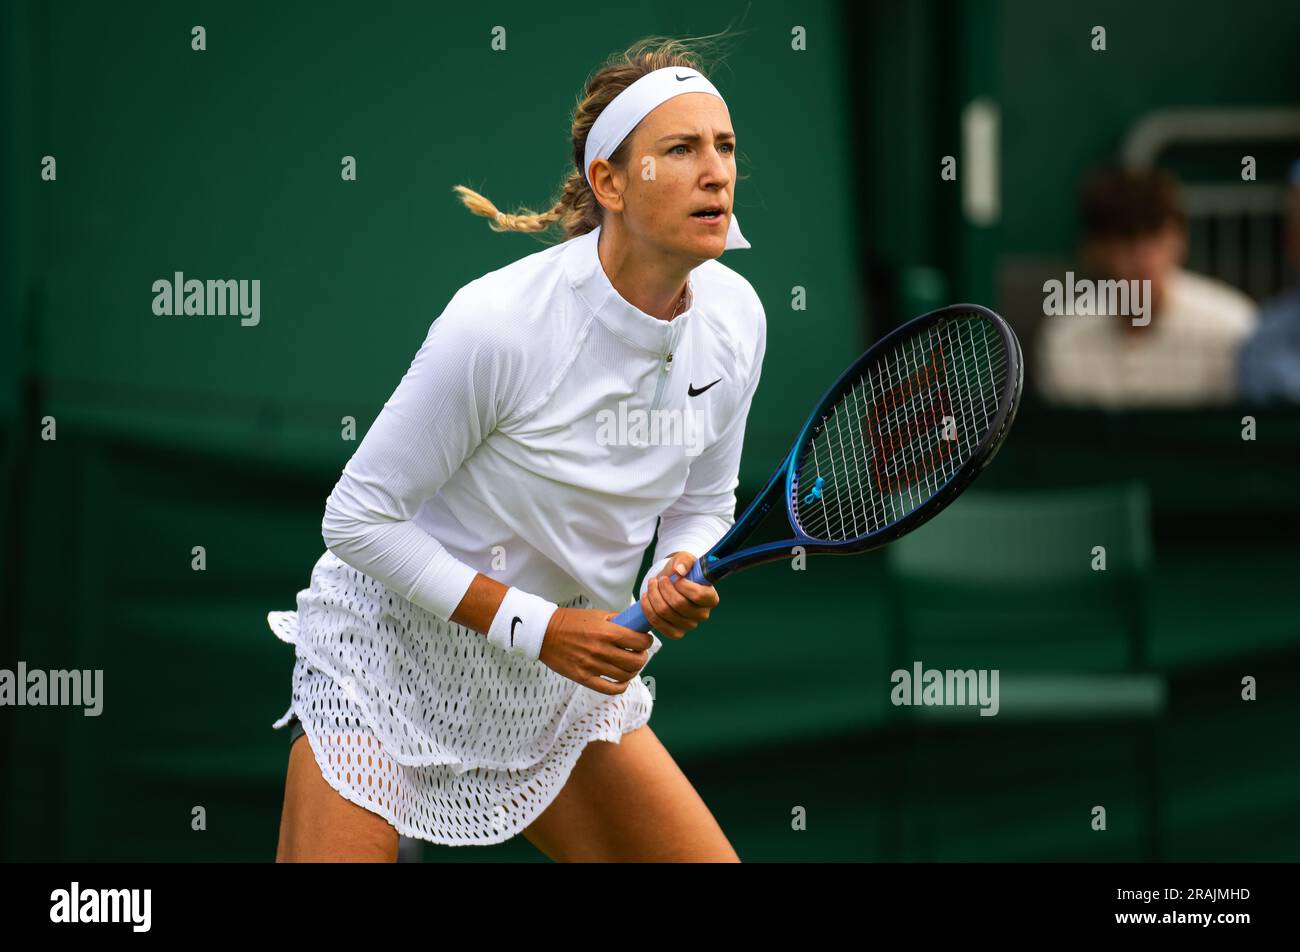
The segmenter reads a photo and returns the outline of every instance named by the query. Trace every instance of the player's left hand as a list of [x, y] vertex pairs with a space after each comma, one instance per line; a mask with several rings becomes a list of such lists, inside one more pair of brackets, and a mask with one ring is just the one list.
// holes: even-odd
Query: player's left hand
[[[652, 577], [640, 604], [646, 618], [654, 629], [668, 638], [679, 639], [709, 617], [711, 610], [719, 604], [719, 596], [714, 586], [694, 583], [686, 578], [696, 560], [695, 556], [686, 552], [678, 552], [673, 554], [665, 568], [656, 576]], [[672, 574], [680, 576], [676, 581], [668, 581]]]

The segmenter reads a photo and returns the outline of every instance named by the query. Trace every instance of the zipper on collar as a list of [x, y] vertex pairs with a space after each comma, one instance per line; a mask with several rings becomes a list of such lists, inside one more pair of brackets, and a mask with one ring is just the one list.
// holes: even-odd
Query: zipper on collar
[[655, 392], [651, 406], [651, 410], [658, 410], [667, 381], [671, 372], [674, 358], [674, 352], [676, 348], [680, 330], [680, 326], [674, 326], [676, 322], [670, 325], [670, 333], [666, 351], [661, 357]]

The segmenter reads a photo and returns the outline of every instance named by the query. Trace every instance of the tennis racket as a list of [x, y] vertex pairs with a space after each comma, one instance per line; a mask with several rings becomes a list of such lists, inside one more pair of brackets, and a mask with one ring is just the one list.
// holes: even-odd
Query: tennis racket
[[[714, 584], [738, 570], [791, 557], [795, 545], [809, 553], [845, 555], [876, 549], [919, 527], [949, 505], [989, 463], [1004, 442], [1019, 404], [1023, 383], [1022, 356], [1018, 340], [1007, 323], [989, 308], [961, 303], [925, 314], [895, 329], [860, 356], [823, 394], [785, 459], [728, 533], [694, 564], [687, 577], [698, 584]], [[790, 531], [788, 538], [744, 547], [766, 515], [782, 502]], [[611, 619], [617, 624], [646, 633], [651, 629], [638, 602]]]

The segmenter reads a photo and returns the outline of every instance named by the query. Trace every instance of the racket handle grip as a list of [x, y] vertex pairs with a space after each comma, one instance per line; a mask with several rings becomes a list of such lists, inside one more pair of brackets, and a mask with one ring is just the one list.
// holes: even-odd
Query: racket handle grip
[[[649, 632], [651, 627], [642, 610], [640, 600], [638, 601], [613, 618], [612, 622], [626, 628], [642, 632]], [[700, 565], [701, 560], [697, 559], [687, 574], [687, 579], [698, 584], [710, 584], [704, 575]], [[669, 575], [669, 581], [675, 581], [678, 577], [675, 572]]]

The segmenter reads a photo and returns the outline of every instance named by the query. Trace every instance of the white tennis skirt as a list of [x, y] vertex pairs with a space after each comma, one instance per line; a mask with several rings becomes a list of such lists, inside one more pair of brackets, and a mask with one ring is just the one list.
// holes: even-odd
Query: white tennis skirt
[[[326, 551], [313, 568], [310, 586], [297, 594], [297, 611], [269, 612], [268, 623], [278, 638], [295, 646], [291, 707], [272, 726], [278, 729], [299, 718], [325, 780], [345, 798], [385, 818], [401, 834], [444, 845], [488, 845], [503, 842], [527, 827], [558, 795], [586, 744], [594, 740], [619, 742], [622, 735], [648, 722], [654, 700], [639, 674], [621, 695], [604, 695], [561, 676], [543, 664], [501, 651], [475, 631], [433, 615]], [[591, 607], [581, 595], [560, 607]], [[655, 635], [651, 656], [662, 646]]]

